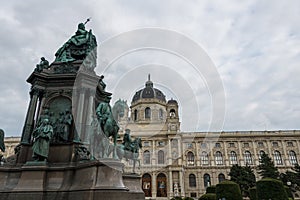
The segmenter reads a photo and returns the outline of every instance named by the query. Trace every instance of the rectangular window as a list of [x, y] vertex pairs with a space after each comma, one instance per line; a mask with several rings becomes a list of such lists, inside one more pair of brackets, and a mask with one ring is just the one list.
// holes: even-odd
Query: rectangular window
[[144, 143], [144, 147], [149, 147], [150, 146], [150, 142], [149, 141], [145, 141]]
[[193, 144], [192, 143], [188, 143], [186, 144], [187, 148], [193, 148]]
[[221, 148], [221, 144], [219, 143], [215, 143], [215, 148]]
[[163, 141], [158, 141], [158, 146], [164, 146], [165, 144], [165, 142]]
[[233, 143], [229, 143], [229, 147], [235, 147], [235, 144]]
[[274, 142], [272, 143], [273, 147], [278, 147], [278, 142]]
[[264, 146], [263, 142], [258, 142], [258, 147], [264, 147]]
[[288, 143], [287, 141], [287, 146], [289, 147], [293, 147], [293, 142], [289, 141]]

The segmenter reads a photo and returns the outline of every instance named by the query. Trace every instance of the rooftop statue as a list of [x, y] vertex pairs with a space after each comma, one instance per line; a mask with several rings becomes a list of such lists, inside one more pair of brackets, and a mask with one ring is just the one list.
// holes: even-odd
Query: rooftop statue
[[5, 152], [4, 135], [4, 132], [1, 128], [0, 131], [0, 150], [3, 152]]
[[[5, 152], [4, 135], [4, 132], [1, 128], [0, 130], [0, 151]], [[0, 164], [2, 165], [5, 160], [2, 154], [0, 154]]]
[[41, 59], [40, 63], [36, 65], [36, 67], [34, 71], [38, 72], [42, 72], [44, 68], [45, 69], [48, 69], [49, 67], [49, 62], [43, 57], [41, 57]]
[[78, 28], [75, 34], [60, 48], [58, 50], [55, 54], [56, 58], [55, 61], [62, 62], [71, 62], [75, 60], [83, 60], [88, 54], [90, 52], [97, 46], [96, 37], [92, 34], [92, 30], [88, 30], [90, 31], [85, 30], [85, 25], [89, 20], [89, 19], [84, 23], [82, 23], [78, 24]]

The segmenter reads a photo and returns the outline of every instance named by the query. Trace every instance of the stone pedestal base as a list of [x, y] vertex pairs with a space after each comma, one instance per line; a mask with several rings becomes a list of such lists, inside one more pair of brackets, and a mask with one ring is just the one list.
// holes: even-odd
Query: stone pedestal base
[[[62, 164], [51, 164], [35, 165], [32, 163], [19, 166], [6, 166], [0, 167], [0, 199], [6, 200], [94, 200], [103, 199], [107, 200], [130, 199], [135, 199], [137, 200], [144, 199], [144, 193], [138, 192], [137, 183], [140, 185], [139, 180], [140, 177], [132, 177], [132, 178], [125, 176], [125, 182], [129, 183], [127, 188], [123, 183], [122, 172], [123, 165], [120, 161], [112, 159], [107, 159], [102, 161], [89, 161], [76, 163]], [[131, 183], [136, 186], [131, 187]]]

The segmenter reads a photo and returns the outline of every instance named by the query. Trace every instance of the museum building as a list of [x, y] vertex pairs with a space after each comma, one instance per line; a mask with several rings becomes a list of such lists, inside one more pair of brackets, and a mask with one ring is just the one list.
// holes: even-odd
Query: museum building
[[[226, 179], [231, 179], [228, 175], [232, 165], [237, 164], [243, 166], [248, 165], [252, 167], [256, 175], [257, 181], [260, 177], [255, 170], [259, 163], [259, 157], [264, 152], [270, 155], [281, 173], [291, 168], [299, 161], [300, 143], [300, 130], [260, 131], [209, 132], [182, 132], [180, 129], [180, 117], [178, 113], [179, 106], [177, 101], [173, 99], [167, 100], [163, 92], [155, 87], [149, 76], [144, 88], [136, 92], [132, 99], [130, 108], [125, 100], [118, 100], [113, 107], [113, 111], [117, 107], [124, 108], [118, 116], [118, 120], [120, 128], [119, 132], [120, 136], [119, 142], [121, 142], [126, 129], [130, 129], [130, 132], [132, 140], [138, 137], [142, 138], [142, 146], [139, 157], [141, 166], [135, 171], [142, 176], [141, 185], [147, 199], [170, 199], [176, 196], [185, 196], [198, 198], [205, 193], [206, 187], [217, 184]], [[7, 157], [14, 154], [14, 148], [20, 141], [20, 137], [9, 137], [5, 139], [6, 151], [3, 156]], [[125, 172], [132, 173], [133, 161], [124, 161], [125, 165]]]
[[[217, 184], [226, 179], [231, 179], [228, 175], [232, 165], [237, 164], [243, 166], [248, 165], [252, 167], [256, 175], [257, 181], [259, 178], [256, 169], [259, 163], [260, 156], [264, 153], [270, 155], [280, 172], [284, 172], [294, 166], [299, 161], [300, 143], [300, 130], [258, 131], [210, 132], [182, 132], [180, 129], [180, 117], [178, 113], [179, 104], [175, 99], [167, 100], [163, 92], [155, 87], [149, 76], [144, 88], [136, 92], [132, 99], [130, 107], [127, 105], [127, 101], [119, 100], [115, 103], [114, 107], [122, 103], [124, 104], [124, 113], [118, 119], [121, 128], [119, 133], [122, 139], [125, 129], [130, 129], [132, 139], [139, 137], [142, 139], [142, 148], [139, 156], [141, 164], [140, 169], [135, 170], [142, 175], [141, 185], [147, 199], [170, 199], [176, 196], [194, 197], [198, 198], [205, 193], [206, 187]], [[132, 161], [125, 162], [125, 169], [128, 173], [133, 169]]]

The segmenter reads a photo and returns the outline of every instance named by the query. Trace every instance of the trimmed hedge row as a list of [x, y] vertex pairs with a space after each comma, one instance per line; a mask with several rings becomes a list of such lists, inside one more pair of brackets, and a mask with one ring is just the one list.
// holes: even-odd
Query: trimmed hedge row
[[280, 180], [269, 178], [264, 178], [258, 181], [257, 180], [256, 186], [257, 200], [263, 200], [267, 199], [278, 200], [288, 200], [288, 196], [282, 182]]
[[225, 198], [227, 200], [243, 200], [240, 189], [239, 185], [234, 182], [230, 181], [224, 181], [218, 184], [217, 183], [216, 190], [216, 198], [219, 199]]
[[210, 186], [206, 188], [206, 194], [210, 194], [211, 193], [215, 194], [216, 192], [216, 186], [214, 185], [212, 186]]
[[203, 195], [198, 199], [201, 200], [216, 200], [216, 194], [210, 193], [208, 193]]
[[249, 194], [250, 200], [257, 200], [256, 189], [256, 187], [251, 188], [249, 190]]

